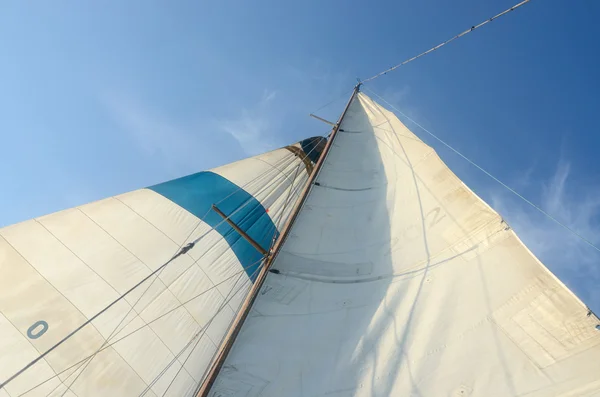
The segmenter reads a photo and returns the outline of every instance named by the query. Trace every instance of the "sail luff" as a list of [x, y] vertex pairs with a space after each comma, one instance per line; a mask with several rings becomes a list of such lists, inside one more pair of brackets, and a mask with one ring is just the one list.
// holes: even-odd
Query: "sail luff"
[[355, 86], [355, 87], [345, 107], [340, 116], [338, 121], [334, 126], [326, 145], [320, 156], [307, 181], [301, 195], [297, 201], [272, 249], [266, 258], [263, 266], [244, 303], [241, 307], [236, 318], [233, 323], [228, 334], [224, 340], [214, 362], [210, 369], [197, 394], [197, 397], [207, 397], [229, 353], [242, 326], [250, 311], [259, 291], [265, 280], [270, 268], [287, 237], [293, 225], [295, 220], [311, 191], [312, 186], [319, 173], [347, 112], [360, 90], [361, 82]]

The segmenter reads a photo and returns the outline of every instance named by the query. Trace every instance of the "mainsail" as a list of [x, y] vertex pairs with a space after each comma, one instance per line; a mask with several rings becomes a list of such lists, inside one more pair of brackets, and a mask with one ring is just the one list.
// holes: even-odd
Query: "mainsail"
[[[0, 229], [0, 396], [178, 396], [192, 394], [199, 383], [259, 268], [263, 255], [250, 242], [268, 251], [293, 205], [324, 145], [324, 138], [315, 137], [281, 149], [214, 169], [35, 219]], [[231, 222], [245, 233], [245, 238], [235, 231]]]
[[[600, 335], [596, 316], [534, 257], [502, 218], [458, 179], [433, 151], [389, 112], [362, 93], [353, 96], [317, 170], [313, 169], [326, 141], [320, 137], [222, 167], [0, 229], [0, 397], [39, 396], [194, 396], [210, 371], [217, 369], [207, 394], [214, 397], [351, 396], [591, 396], [600, 390]], [[265, 254], [272, 259], [267, 275], [235, 339], [225, 339], [231, 324], [240, 318], [239, 309], [264, 262]], [[286, 239], [278, 237], [303, 191], [309, 192], [287, 229]], [[226, 342], [233, 344], [218, 367], [214, 355]]]
[[596, 328], [599, 320], [531, 253], [501, 217], [462, 183], [435, 153], [393, 115], [362, 93], [351, 103], [313, 187], [275, 261], [256, 300], [212, 388], [210, 396], [262, 397], [273, 396], [592, 396], [600, 392], [600, 333]]

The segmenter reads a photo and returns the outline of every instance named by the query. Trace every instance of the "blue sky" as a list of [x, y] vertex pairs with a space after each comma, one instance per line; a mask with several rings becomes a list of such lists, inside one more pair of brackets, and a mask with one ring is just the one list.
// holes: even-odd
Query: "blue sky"
[[[392, 1], [307, 0], [302, 2], [260, 1], [131, 1], [89, 2], [16, 2], [3, 4], [0, 14], [0, 182], [0, 226], [207, 169], [327, 131], [326, 126], [306, 116], [336, 97], [335, 102], [318, 113], [336, 120], [357, 77], [365, 78], [426, 49], [514, 4], [516, 0]], [[369, 87], [566, 224], [600, 245], [600, 135], [596, 124], [600, 100], [599, 2], [591, 1], [533, 0], [530, 4], [428, 56], [375, 81]], [[600, 255], [549, 221], [407, 122], [473, 190], [500, 211], [531, 249], [591, 307], [600, 312]]]

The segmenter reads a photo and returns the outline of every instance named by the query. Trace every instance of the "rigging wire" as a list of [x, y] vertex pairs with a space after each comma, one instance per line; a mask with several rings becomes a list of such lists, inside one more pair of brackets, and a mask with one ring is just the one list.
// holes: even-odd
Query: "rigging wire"
[[464, 31], [441, 43], [420, 54], [406, 60], [401, 63], [391, 67], [371, 77], [362, 81], [363, 83], [371, 81], [388, 73], [395, 70], [397, 68], [415, 60], [432, 52], [440, 48], [461, 37], [466, 35], [483, 26], [513, 11], [529, 2], [531, 0], [524, 0], [519, 3], [492, 17]]
[[389, 106], [395, 111], [400, 114], [427, 133], [445, 146], [453, 152], [478, 169], [486, 175], [519, 198], [544, 215], [548, 218], [574, 235], [591, 247], [600, 252], [600, 248], [595, 245], [589, 240], [570, 227], [563, 223], [510, 187], [473, 161], [454, 148], [436, 135], [408, 116], [382, 97], [369, 88], [367, 87], [363, 87]]

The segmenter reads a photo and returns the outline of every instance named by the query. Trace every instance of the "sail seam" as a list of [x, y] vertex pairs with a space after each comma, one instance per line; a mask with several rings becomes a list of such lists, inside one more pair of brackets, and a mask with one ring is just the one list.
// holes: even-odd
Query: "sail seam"
[[[7, 238], [0, 234], [0, 238], [2, 238], [23, 260], [28, 263], [31, 268], [47, 283], [78, 311], [82, 317], [87, 319], [87, 316], [75, 305], [59, 290], [53, 284], [26, 258], [9, 242]], [[29, 338], [28, 338], [19, 331], [20, 334], [25, 337], [34, 349], [39, 352], [39, 351]], [[47, 361], [46, 357], [43, 357], [44, 360], [56, 375], [56, 371], [51, 364]], [[0, 383], [0, 389], [5, 388], [5, 385], [9, 382], [5, 381], [6, 382]], [[102, 335], [96, 327], [92, 323], [92, 326], [97, 333], [102, 337]], [[7, 316], [3, 314], [12, 325], [16, 327], [10, 320]], [[69, 389], [68, 385], [67, 387], [60, 379], [61, 384], [62, 384]]]
[[[119, 296], [121, 294], [116, 289], [99, 274], [86, 262], [61, 240], [53, 233], [41, 222], [37, 219], [33, 220], [40, 225], [45, 230], [58, 242], [87, 267], [91, 271], [96, 275]], [[74, 392], [71, 388], [75, 383], [81, 374], [85, 371], [85, 367], [68, 386], [67, 384], [70, 376], [66, 378], [64, 382], [66, 387], [65, 391], [60, 395], [63, 396], [68, 391]], [[113, 349], [123, 360], [140, 378], [143, 382], [143, 379], [122, 355], [115, 349]], [[94, 326], [96, 330], [106, 343], [112, 334], [112, 331], [106, 339], [98, 329]], [[132, 307], [131, 307], [138, 317], [139, 313]], [[83, 213], [86, 217], [90, 218], [77, 207], [76, 209]], [[94, 222], [97, 226], [107, 234], [107, 232]], [[91, 363], [91, 359], [86, 365], [86, 367]], [[86, 319], [88, 317], [81, 312], [81, 313]], [[50, 394], [55, 391], [58, 388], [56, 387]], [[76, 305], [71, 302], [74, 307], [78, 307]]]
[[[118, 330], [119, 328], [129, 315], [133, 311], [142, 322], [147, 323], [140, 314], [159, 299], [164, 292], [168, 291], [176, 300], [180, 302], [177, 296], [170, 289], [171, 284], [167, 285], [160, 277], [158, 273], [144, 292], [140, 296], [134, 304], [130, 305], [131, 309], [123, 318], [123, 319], [111, 333], [105, 341], [107, 342], [113, 336], [124, 329]], [[79, 207], [76, 208], [95, 224], [120, 246], [146, 267], [151, 273], [152, 271], [149, 265], [136, 255], [120, 241], [105, 229]], [[166, 289], [153, 298], [138, 312], [135, 307], [142, 299], [157, 280]], [[173, 353], [167, 343], [155, 331], [151, 326], [149, 328], [159, 341], [166, 347], [169, 352]], [[72, 386], [81, 374], [82, 374], [93, 359], [92, 358], [71, 384]], [[128, 208], [134, 213], [146, 222], [152, 224], [144, 218], [128, 206], [125, 206]], [[187, 308], [186, 310], [192, 319], [199, 325]], [[203, 272], [210, 282], [214, 284], [210, 277]], [[134, 320], [133, 319], [126, 324], [126, 326]], [[137, 373], [133, 367], [131, 368]], [[122, 200], [116, 200], [120, 202]]]
[[[116, 197], [113, 197], [122, 203], [129, 208], [135, 213], [137, 214], [147, 222], [157, 229], [158, 231], [174, 243], [178, 244], [173, 240], [165, 233], [153, 224], [147, 219], [122, 201]], [[170, 288], [173, 284], [179, 280], [181, 276], [194, 266], [190, 266], [190, 268], [183, 272], [179, 275], [172, 281], [168, 285], [161, 280], [162, 284], [167, 288], [167, 290], [171, 291], [175, 297], [179, 302], [179, 298], [171, 290]], [[198, 269], [199, 268], [203, 275], [214, 285], [214, 282], [208, 275], [201, 266], [197, 265], [197, 261], [194, 263]], [[146, 309], [149, 305], [157, 299], [156, 297], [153, 301], [147, 304], [142, 311]], [[195, 260], [188, 252], [186, 254], [190, 259]], [[202, 219], [198, 219], [198, 224], [204, 223]], [[186, 309], [192, 318], [193, 318], [192, 314]], [[146, 265], [150, 271], [151, 270], [149, 266]], [[219, 243], [220, 242], [216, 242], [215, 245]], [[144, 265], [145, 263], [140, 260]], [[138, 258], [135, 255], [133, 256]], [[198, 322], [195, 319], [193, 320]], [[221, 297], [223, 297], [221, 293]]]

